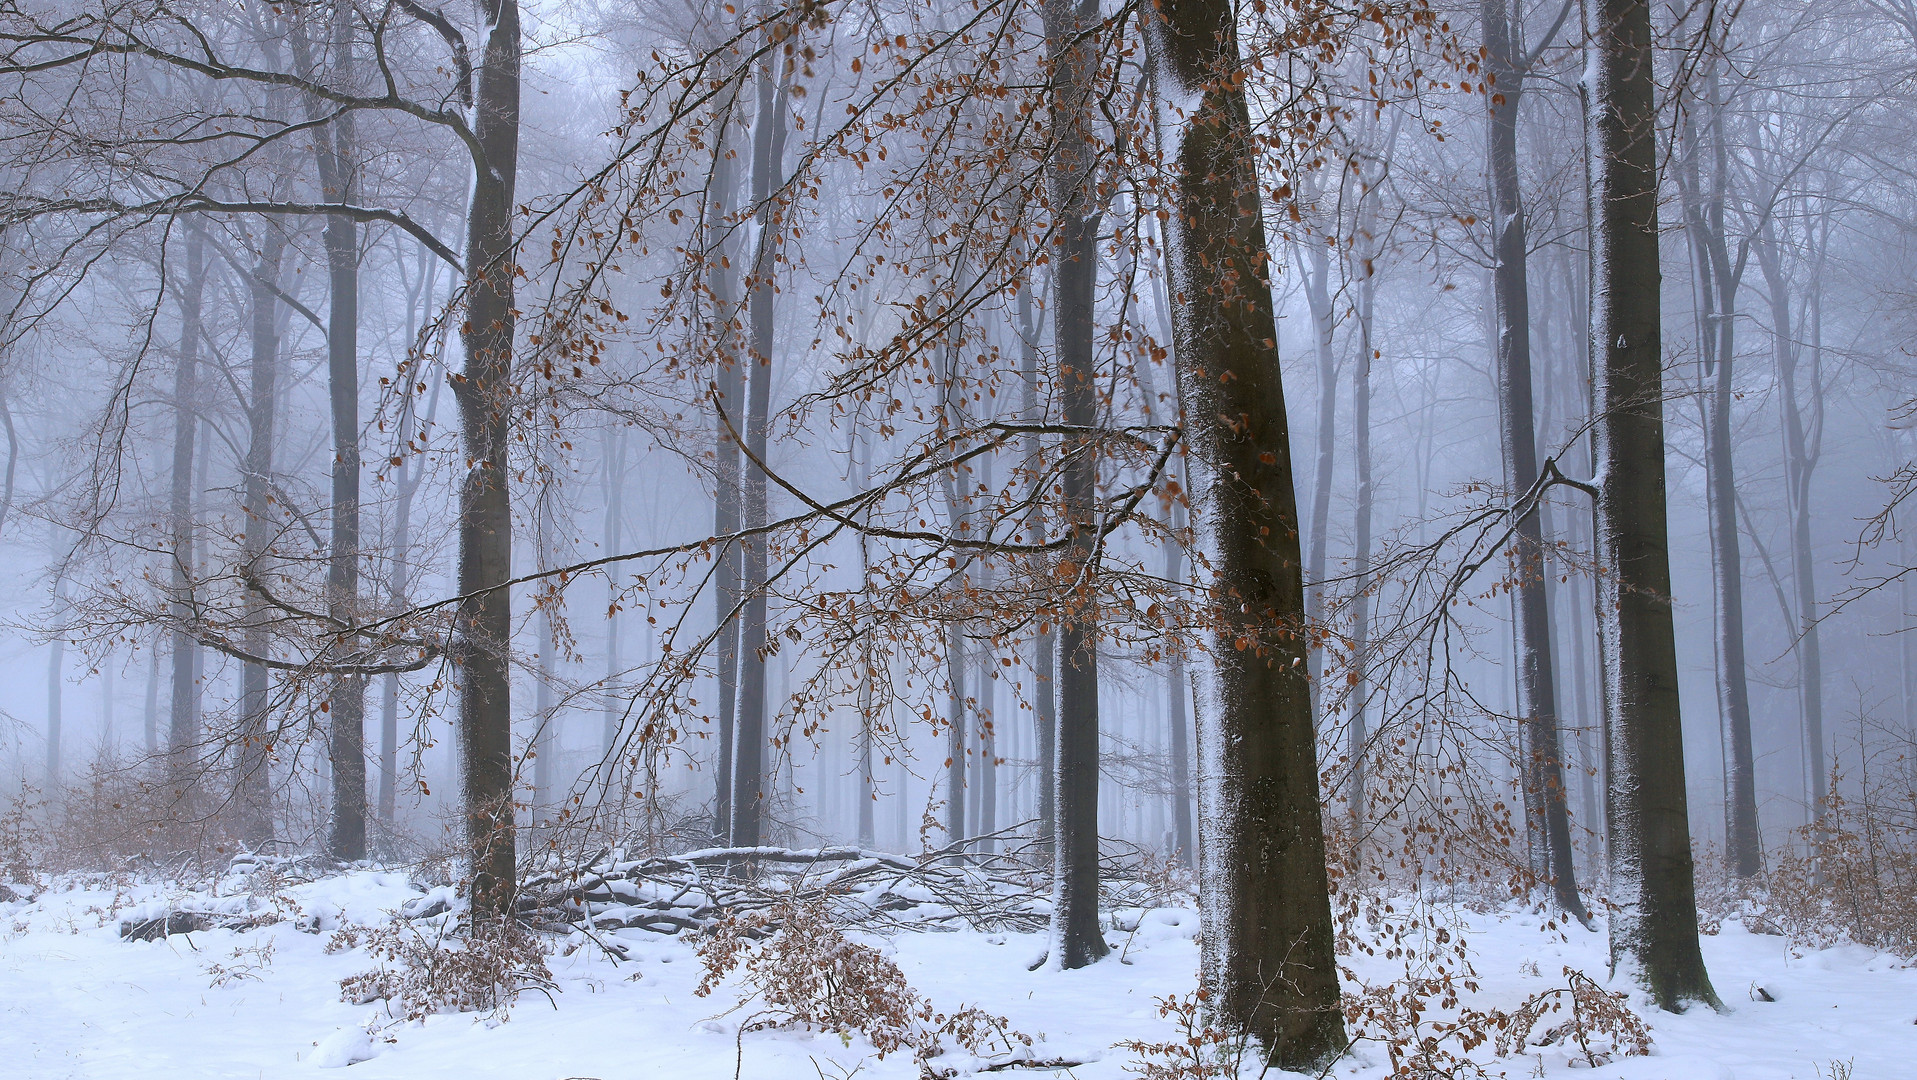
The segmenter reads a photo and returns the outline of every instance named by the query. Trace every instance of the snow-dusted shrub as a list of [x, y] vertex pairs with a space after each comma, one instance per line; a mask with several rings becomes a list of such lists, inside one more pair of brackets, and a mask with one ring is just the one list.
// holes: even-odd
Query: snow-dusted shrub
[[[1533, 995], [1521, 1008], [1503, 1019], [1496, 1043], [1500, 1056], [1523, 1052], [1527, 1046], [1543, 1046], [1575, 1043], [1586, 1064], [1594, 1068], [1622, 1056], [1648, 1055], [1652, 1043], [1647, 1025], [1629, 1006], [1626, 993], [1606, 991], [1587, 975], [1568, 966], [1562, 969], [1567, 985]], [[1560, 1014], [1564, 1018], [1534, 1037], [1537, 1027]]]
[[1366, 985], [1362, 992], [1343, 995], [1347, 1029], [1353, 1042], [1376, 1042], [1385, 1050], [1391, 1067], [1390, 1080], [1457, 1080], [1487, 1076], [1469, 1053], [1488, 1042], [1504, 1022], [1500, 1014], [1459, 1007], [1458, 982], [1447, 976], [1409, 976], [1383, 985]]
[[11, 796], [4, 811], [0, 813], [0, 887], [9, 882], [32, 883], [41, 868], [41, 842], [35, 820], [44, 805], [36, 790], [23, 782], [18, 791]]
[[706, 970], [695, 992], [702, 997], [715, 993], [725, 978], [737, 970], [744, 992], [736, 1008], [757, 1007], [739, 1027], [739, 1033], [800, 1026], [849, 1038], [856, 1035], [871, 1043], [881, 1059], [894, 1052], [910, 1051], [925, 1077], [948, 1076], [931, 1063], [946, 1052], [946, 1039], [973, 1056], [1014, 1055], [1033, 1041], [1010, 1028], [1006, 1019], [969, 1006], [948, 1014], [939, 1013], [910, 985], [901, 969], [878, 949], [846, 938], [824, 901], [814, 898], [724, 918], [706, 932], [697, 949]]
[[393, 1016], [414, 1021], [439, 1012], [492, 1012], [503, 1017], [523, 989], [550, 991], [553, 985], [544, 942], [511, 919], [462, 926], [451, 914], [433, 919], [400, 919], [372, 929], [345, 927], [328, 942], [331, 951], [364, 945], [379, 966], [341, 980], [342, 999], [358, 1004], [382, 999]]
[[1142, 1080], [1236, 1080], [1250, 1045], [1243, 1033], [1233, 1032], [1219, 1025], [1206, 1005], [1209, 994], [1201, 989], [1182, 996], [1155, 998], [1160, 1016], [1171, 1019], [1178, 1028], [1177, 1037], [1168, 1041], [1126, 1040], [1117, 1045], [1135, 1054], [1133, 1075]]
[[1823, 823], [1797, 830], [1801, 847], [1779, 851], [1765, 884], [1763, 911], [1751, 921], [1784, 934], [1795, 946], [1817, 948], [1848, 942], [1880, 949], [1917, 963], [1917, 789], [1885, 785], [1868, 787], [1854, 800], [1837, 793], [1840, 776], [1833, 775]]

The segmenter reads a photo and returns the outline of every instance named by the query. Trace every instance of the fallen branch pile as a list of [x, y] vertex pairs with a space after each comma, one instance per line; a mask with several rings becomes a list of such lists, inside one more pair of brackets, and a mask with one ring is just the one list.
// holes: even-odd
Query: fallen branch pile
[[839, 925], [877, 931], [968, 927], [989, 931], [1034, 931], [1048, 923], [1051, 903], [1036, 885], [1043, 879], [1018, 852], [979, 854], [980, 839], [912, 856], [847, 847], [792, 849], [772, 847], [711, 848], [629, 861], [605, 850], [573, 868], [547, 868], [521, 880], [518, 915], [538, 930], [639, 928], [663, 934], [703, 929], [727, 917], [815, 899], [828, 905]]

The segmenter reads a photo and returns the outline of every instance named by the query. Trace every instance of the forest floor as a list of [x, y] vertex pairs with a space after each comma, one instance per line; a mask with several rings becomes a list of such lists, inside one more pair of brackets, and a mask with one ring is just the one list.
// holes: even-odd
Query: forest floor
[[[416, 893], [404, 874], [363, 871], [290, 887], [278, 903], [305, 918], [244, 931], [210, 930], [136, 943], [118, 937], [124, 916], [159, 910], [174, 893], [155, 885], [56, 884], [33, 901], [0, 902], [0, 1077], [106, 1080], [295, 1076], [360, 1059], [345, 1076], [413, 1080], [498, 1077], [533, 1080], [654, 1078], [777, 1080], [915, 1077], [909, 1053], [878, 1059], [864, 1041], [804, 1031], [738, 1031], [753, 1009], [739, 1008], [733, 983], [702, 999], [693, 993], [703, 971], [691, 943], [636, 930], [617, 933], [631, 958], [616, 964], [592, 947], [550, 959], [556, 992], [524, 994], [505, 1021], [472, 1014], [438, 1014], [420, 1023], [381, 1023], [381, 1005], [343, 1003], [338, 982], [373, 965], [364, 947], [327, 952], [330, 929], [379, 922]], [[1882, 1080], [1917, 1075], [1917, 972], [1891, 957], [1848, 946], [1800, 953], [1729, 920], [1703, 949], [1726, 1011], [1668, 1015], [1638, 1004], [1655, 1040], [1651, 1056], [1623, 1058], [1574, 1075], [1642, 1080], [1759, 1080], [1845, 1076]], [[1033, 1037], [1038, 1058], [1082, 1063], [1069, 1068], [998, 1073], [1093, 1080], [1139, 1075], [1134, 1053], [1117, 1044], [1177, 1037], [1155, 999], [1192, 991], [1198, 961], [1195, 912], [1169, 908], [1120, 916], [1133, 931], [1111, 931], [1112, 957], [1082, 971], [1029, 970], [1046, 947], [1043, 934], [910, 933], [882, 943], [916, 989], [941, 1011], [976, 1004]], [[1480, 986], [1464, 1005], [1512, 1010], [1538, 992], [1562, 985], [1566, 965], [1604, 979], [1603, 935], [1573, 928], [1567, 937], [1542, 927], [1540, 917], [1516, 906], [1484, 915], [1453, 908]], [[1560, 1044], [1492, 1060], [1487, 1043], [1475, 1052], [1492, 1076], [1570, 1076], [1586, 1063]], [[1387, 1050], [1366, 1042], [1332, 1068], [1334, 1077], [1374, 1078], [1390, 1074]], [[1388, 983], [1394, 962], [1368, 956], [1357, 969]], [[983, 1063], [952, 1058], [962, 1073]], [[1757, 985], [1777, 1000], [1755, 1001]]]

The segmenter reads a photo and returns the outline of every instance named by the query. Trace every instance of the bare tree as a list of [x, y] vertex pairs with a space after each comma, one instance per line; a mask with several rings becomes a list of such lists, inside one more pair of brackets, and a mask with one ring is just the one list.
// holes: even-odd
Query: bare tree
[[1662, 1008], [1677, 1011], [1694, 1002], [1718, 1005], [1699, 950], [1684, 764], [1667, 534], [1657, 215], [1657, 123], [1650, 10], [1648, 0], [1598, 0], [1587, 7], [1587, 159], [1592, 249], [1590, 340], [1597, 385], [1594, 455], [1598, 464], [1598, 607], [1609, 743], [1607, 777], [1612, 965], [1651, 992]]

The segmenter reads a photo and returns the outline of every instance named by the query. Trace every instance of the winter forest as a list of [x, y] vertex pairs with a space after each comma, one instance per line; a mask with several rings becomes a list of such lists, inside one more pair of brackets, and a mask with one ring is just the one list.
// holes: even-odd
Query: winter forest
[[1917, 13], [1912, 0], [451, 0], [0, 0], [0, 1075], [41, 1078], [288, 1076], [335, 1066], [386, 1077], [1354, 1077], [1862, 1078], [1906, 1075], [1917, 1043], [1917, 342]]

